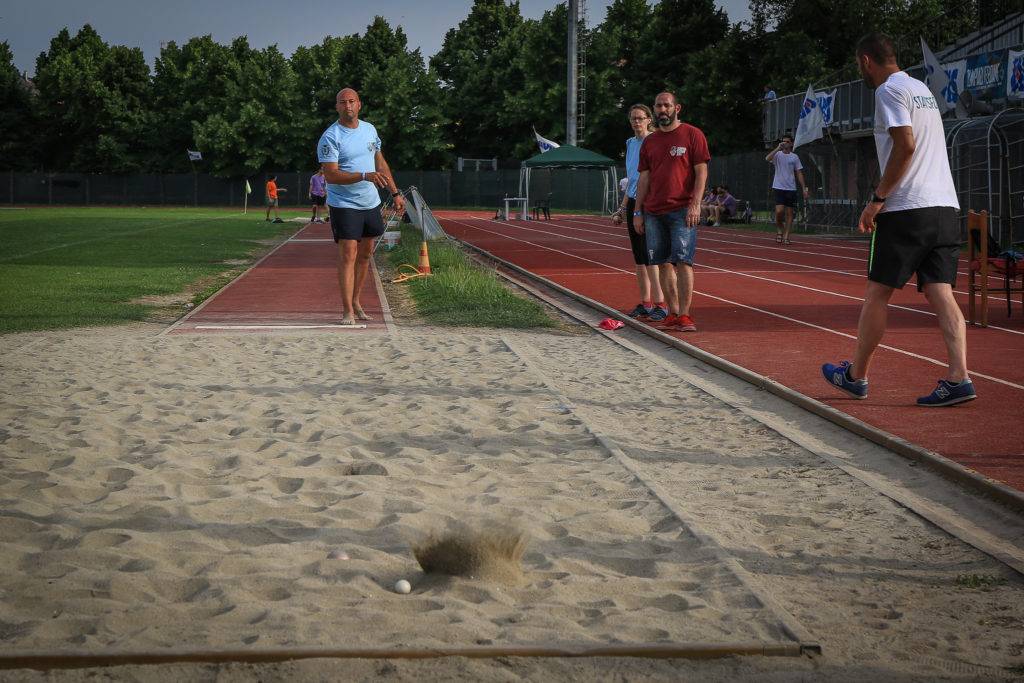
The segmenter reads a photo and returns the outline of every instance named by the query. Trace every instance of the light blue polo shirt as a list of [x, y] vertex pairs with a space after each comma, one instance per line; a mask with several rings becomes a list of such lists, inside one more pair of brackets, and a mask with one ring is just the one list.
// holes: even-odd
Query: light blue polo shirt
[[[376, 169], [375, 156], [381, 148], [381, 141], [374, 126], [366, 121], [359, 121], [356, 128], [348, 128], [336, 122], [324, 131], [318, 144], [318, 158], [320, 162], [337, 162], [340, 171], [373, 173]], [[332, 207], [341, 208], [352, 208], [366, 210], [376, 208], [382, 202], [377, 187], [369, 180], [346, 185], [327, 183], [327, 204]]]
[[643, 140], [634, 136], [626, 140], [626, 148], [625, 165], [628, 182], [626, 193], [629, 198], [635, 199], [638, 187], [639, 171], [638, 169], [640, 150]]

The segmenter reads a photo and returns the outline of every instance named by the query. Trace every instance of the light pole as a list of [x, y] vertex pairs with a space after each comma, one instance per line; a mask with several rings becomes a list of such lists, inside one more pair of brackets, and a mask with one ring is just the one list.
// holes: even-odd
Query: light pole
[[580, 0], [568, 0], [567, 70], [567, 96], [566, 103], [567, 107], [566, 124], [566, 143], [575, 146], [577, 142], [577, 112], [578, 52], [578, 29], [579, 7]]

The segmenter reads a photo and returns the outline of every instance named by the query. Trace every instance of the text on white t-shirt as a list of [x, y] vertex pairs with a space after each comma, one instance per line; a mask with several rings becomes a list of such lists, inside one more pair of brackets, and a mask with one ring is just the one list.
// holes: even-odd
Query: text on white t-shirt
[[942, 206], [960, 209], [946, 151], [945, 134], [940, 111], [933, 95], [924, 83], [901, 71], [893, 74], [875, 90], [875, 122], [874, 133], [880, 173], [884, 172], [893, 148], [893, 140], [888, 129], [898, 127], [912, 127], [915, 146], [908, 169], [888, 195], [881, 211], [895, 211]]

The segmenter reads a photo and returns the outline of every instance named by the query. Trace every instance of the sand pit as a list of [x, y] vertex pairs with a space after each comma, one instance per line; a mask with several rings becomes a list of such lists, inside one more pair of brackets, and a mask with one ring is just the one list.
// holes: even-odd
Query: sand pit
[[[152, 327], [0, 337], [0, 599], [0, 647], [2, 651], [360, 646], [414, 647], [555, 643], [699, 643], [787, 641], [779, 620], [647, 487], [616, 460], [547, 386], [553, 386], [614, 440], [645, 477], [666, 491], [796, 619], [823, 642], [827, 665], [881, 680], [940, 679], [955, 670], [1003, 676], [1022, 661], [1024, 591], [1018, 576], [745, 415], [684, 383], [649, 380], [635, 356], [598, 336], [510, 333], [536, 354], [541, 366], [530, 369], [495, 334], [425, 329], [392, 337], [323, 335], [154, 338]], [[483, 553], [480, 543], [438, 536], [423, 557], [427, 567], [459, 576], [437, 581], [421, 574], [408, 542], [471, 520], [511, 520], [531, 535], [524, 548], [504, 537]], [[396, 668], [396, 677], [499, 679], [500, 666]], [[523, 667], [521, 676], [594, 678], [596, 670]], [[516, 558], [521, 578], [490, 574], [492, 557]], [[290, 680], [309, 668], [245, 671], [267, 680]], [[672, 677], [669, 669], [605, 665], [601, 668]], [[811, 678], [824, 664], [798, 661], [786, 665]], [[410, 595], [395, 594], [395, 582], [406, 577], [415, 585]], [[857, 442], [856, 458], [872, 446]]]

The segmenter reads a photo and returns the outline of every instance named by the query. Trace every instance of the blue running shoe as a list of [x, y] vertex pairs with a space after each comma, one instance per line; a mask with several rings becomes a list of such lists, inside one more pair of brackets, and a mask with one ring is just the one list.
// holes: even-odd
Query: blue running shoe
[[648, 315], [649, 320], [656, 322], [660, 322], [665, 320], [669, 315], [667, 310], [659, 306], [655, 306]]
[[972, 380], [967, 379], [957, 383], [952, 383], [944, 379], [940, 379], [935, 390], [930, 395], [917, 398], [917, 405], [927, 407], [938, 407], [951, 406], [973, 400], [977, 397]]
[[645, 317], [650, 315], [652, 309], [649, 309], [642, 304], [638, 304], [633, 310], [628, 313], [629, 317], [634, 318], [638, 318]]
[[837, 365], [827, 363], [822, 366], [822, 373], [825, 379], [828, 383], [845, 392], [856, 399], [867, 399], [868, 383], [867, 379], [854, 380], [849, 376], [848, 371], [852, 364], [850, 361], [843, 361]]

